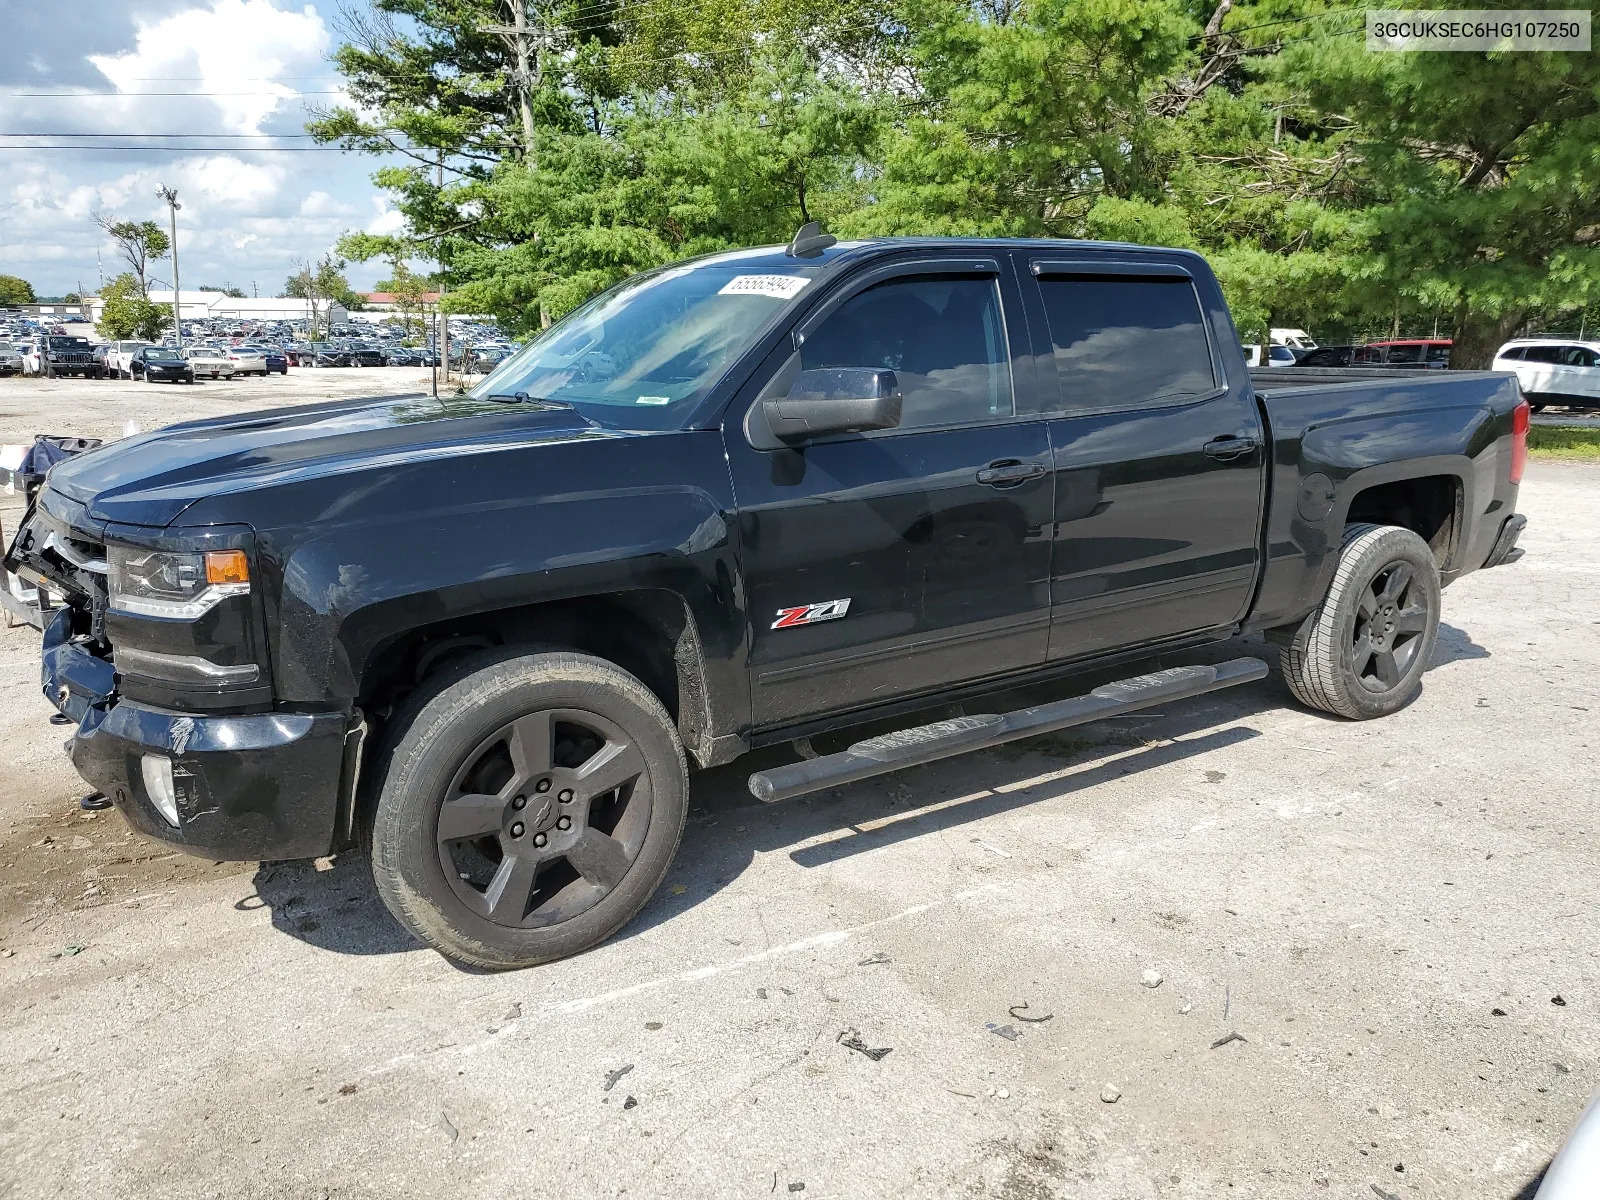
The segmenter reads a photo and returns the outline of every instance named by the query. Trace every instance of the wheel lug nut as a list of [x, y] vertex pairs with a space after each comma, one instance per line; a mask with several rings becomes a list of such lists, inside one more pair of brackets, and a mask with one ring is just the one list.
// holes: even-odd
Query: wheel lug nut
[[524, 832], [524, 825], [520, 822], [516, 822], [511, 825], [510, 829], [510, 833], [513, 838], [519, 838]]
[[536, 847], [543, 848], [547, 843], [547, 838], [545, 834], [539, 833], [534, 836], [533, 842]]
[[564, 831], [570, 829], [571, 825], [571, 818], [564, 816], [558, 818], [557, 827]]
[[559, 801], [562, 803], [570, 803], [574, 797], [574, 792], [570, 789], [564, 789], [559, 794]]
[[514, 809], [519, 810], [523, 809], [527, 802], [526, 797], [520, 795], [513, 798], [512, 805]]
[[551, 787], [551, 781], [548, 779], [542, 779], [537, 782], [535, 790], [540, 793], [548, 792]]

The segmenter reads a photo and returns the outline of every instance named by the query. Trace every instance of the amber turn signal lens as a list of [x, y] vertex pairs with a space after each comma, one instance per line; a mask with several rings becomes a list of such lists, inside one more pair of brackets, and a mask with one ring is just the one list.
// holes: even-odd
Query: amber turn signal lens
[[212, 584], [249, 584], [248, 562], [245, 553], [240, 550], [206, 552], [205, 556], [207, 583]]

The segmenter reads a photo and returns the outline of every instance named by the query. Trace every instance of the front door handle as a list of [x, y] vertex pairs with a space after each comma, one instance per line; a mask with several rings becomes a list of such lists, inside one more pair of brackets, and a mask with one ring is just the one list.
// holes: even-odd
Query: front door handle
[[1252, 452], [1261, 444], [1253, 437], [1242, 437], [1234, 435], [1227, 435], [1207, 441], [1204, 446], [1204, 452], [1212, 458], [1225, 461], [1237, 458]]
[[1045, 474], [1045, 467], [1036, 463], [1026, 463], [1015, 460], [999, 460], [978, 471], [976, 477], [979, 483], [999, 488], [1015, 486], [1028, 480], [1037, 478]]

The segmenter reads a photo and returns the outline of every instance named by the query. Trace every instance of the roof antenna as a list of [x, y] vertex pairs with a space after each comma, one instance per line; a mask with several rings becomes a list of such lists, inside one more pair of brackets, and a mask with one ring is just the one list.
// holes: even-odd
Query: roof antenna
[[786, 249], [786, 256], [807, 258], [818, 256], [823, 250], [836, 244], [837, 240], [833, 235], [823, 233], [820, 222], [813, 220], [801, 226]]

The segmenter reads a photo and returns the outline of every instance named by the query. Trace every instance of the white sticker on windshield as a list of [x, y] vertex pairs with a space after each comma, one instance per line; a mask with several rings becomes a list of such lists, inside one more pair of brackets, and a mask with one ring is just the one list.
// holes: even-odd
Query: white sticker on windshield
[[636, 398], [636, 404], [641, 405], [648, 405], [659, 406], [671, 404], [671, 399], [669, 396], [647, 395], [641, 395]]
[[723, 295], [745, 294], [767, 296], [782, 299], [790, 299], [799, 293], [809, 282], [808, 278], [773, 274], [737, 275], [717, 293]]

